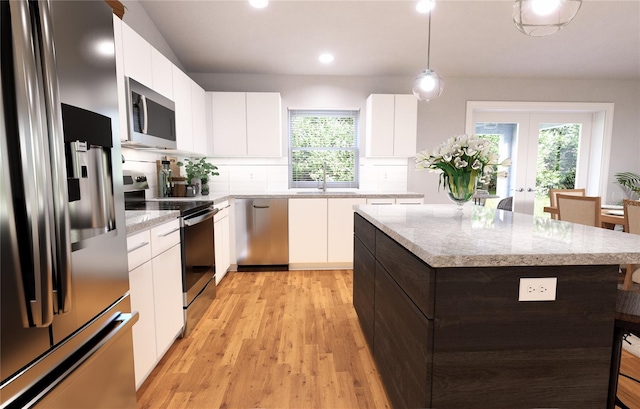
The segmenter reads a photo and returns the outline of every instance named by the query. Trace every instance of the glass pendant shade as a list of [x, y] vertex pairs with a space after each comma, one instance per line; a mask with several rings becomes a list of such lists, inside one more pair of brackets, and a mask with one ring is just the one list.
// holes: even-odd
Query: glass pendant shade
[[415, 78], [412, 90], [414, 95], [421, 101], [428, 101], [441, 95], [444, 87], [444, 81], [434, 70], [427, 69]]
[[581, 6], [582, 0], [515, 0], [513, 14], [513, 19], [519, 31], [530, 36], [544, 36], [552, 34], [558, 31], [571, 22], [578, 12]]

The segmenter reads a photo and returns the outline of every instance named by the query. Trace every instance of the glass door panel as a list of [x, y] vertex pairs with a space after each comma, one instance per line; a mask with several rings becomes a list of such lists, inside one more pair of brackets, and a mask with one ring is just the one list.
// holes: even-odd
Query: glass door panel
[[588, 174], [588, 157], [591, 128], [591, 114], [548, 113], [482, 112], [474, 114], [475, 131], [477, 135], [497, 142], [501, 160], [508, 157], [512, 159], [513, 164], [510, 168], [498, 169], [498, 173], [488, 185], [490, 193], [495, 185], [495, 194], [501, 198], [513, 196], [513, 211], [549, 217], [543, 210], [549, 203], [548, 193], [550, 188], [570, 188], [586, 186]]

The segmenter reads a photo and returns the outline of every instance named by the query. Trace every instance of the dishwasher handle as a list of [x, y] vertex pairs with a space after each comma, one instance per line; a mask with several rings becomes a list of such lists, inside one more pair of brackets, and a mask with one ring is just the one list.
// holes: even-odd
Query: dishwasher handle
[[267, 209], [271, 206], [267, 205], [253, 205], [254, 208], [259, 209]]
[[193, 226], [205, 221], [214, 217], [214, 215], [218, 213], [218, 210], [214, 208], [208, 208], [207, 211], [191, 217], [187, 217], [183, 219], [183, 225], [188, 227]]

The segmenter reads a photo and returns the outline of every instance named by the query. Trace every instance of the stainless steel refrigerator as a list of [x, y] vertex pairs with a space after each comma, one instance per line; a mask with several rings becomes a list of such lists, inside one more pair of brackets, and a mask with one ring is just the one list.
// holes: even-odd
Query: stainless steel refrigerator
[[130, 310], [118, 111], [112, 12], [104, 1], [53, 1], [1, 0], [0, 5], [0, 215], [1, 219], [0, 344], [0, 407], [95, 408], [134, 408], [136, 404], [131, 329], [138, 316]]

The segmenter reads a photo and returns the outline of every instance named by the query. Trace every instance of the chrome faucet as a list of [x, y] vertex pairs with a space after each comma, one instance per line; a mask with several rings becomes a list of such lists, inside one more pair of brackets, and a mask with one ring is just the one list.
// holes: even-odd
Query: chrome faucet
[[325, 192], [326, 192], [327, 184], [327, 177], [326, 179], [327, 168], [326, 161], [323, 161], [323, 176], [322, 191]]

